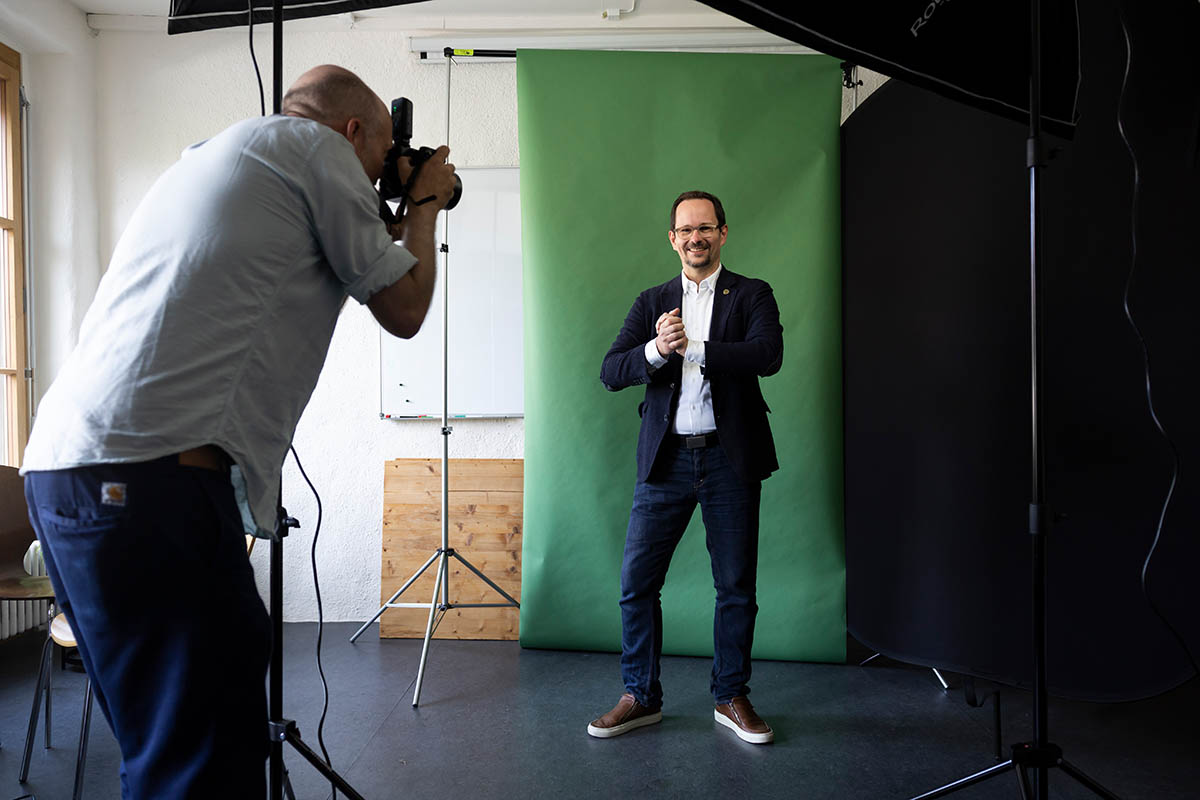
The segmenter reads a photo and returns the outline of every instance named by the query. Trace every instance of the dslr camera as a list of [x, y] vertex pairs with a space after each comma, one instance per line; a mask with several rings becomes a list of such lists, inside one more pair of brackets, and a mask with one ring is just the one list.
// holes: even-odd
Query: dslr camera
[[[393, 144], [385, 158], [383, 173], [379, 183], [380, 216], [386, 223], [391, 224], [397, 221], [397, 215], [392, 212], [389, 202], [399, 203], [402, 210], [406, 204], [419, 205], [434, 199], [432, 195], [424, 198], [412, 197], [408, 189], [415, 181], [422, 167], [435, 152], [434, 148], [427, 147], [411, 148], [413, 104], [408, 98], [400, 97], [392, 101], [391, 107]], [[461, 179], [455, 174], [455, 187], [445, 210], [449, 211], [458, 204], [462, 193]], [[406, 156], [413, 168], [407, 184], [401, 179], [398, 168], [398, 160]]]

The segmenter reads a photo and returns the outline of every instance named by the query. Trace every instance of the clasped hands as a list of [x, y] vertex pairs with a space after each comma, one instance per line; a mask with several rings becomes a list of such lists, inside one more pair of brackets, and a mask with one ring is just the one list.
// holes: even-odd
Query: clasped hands
[[667, 358], [673, 352], [678, 352], [682, 357], [686, 351], [688, 340], [680, 313], [681, 309], [677, 307], [671, 311], [661, 314], [656, 323], [656, 336], [655, 341], [656, 349], [663, 358]]

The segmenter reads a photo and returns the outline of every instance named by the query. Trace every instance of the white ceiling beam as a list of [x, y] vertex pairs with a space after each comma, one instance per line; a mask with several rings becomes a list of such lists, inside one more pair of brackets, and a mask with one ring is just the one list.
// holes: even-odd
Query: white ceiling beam
[[516, 31], [500, 33], [493, 31], [461, 31], [413, 32], [410, 39], [410, 50], [415, 53], [428, 53], [431, 59], [441, 60], [444, 48], [488, 50], [507, 50], [524, 49], [683, 51], [731, 51], [768, 50], [791, 53], [814, 53], [812, 50], [759, 30], [715, 30], [710, 28], [690, 30], [628, 30], [605, 33], [582, 31]]
[[[628, 31], [649, 30], [659, 32], [687, 31], [701, 29], [712, 31], [758, 31], [755, 27], [723, 14], [710, 11], [678, 13], [639, 13], [622, 17], [616, 21], [607, 20], [598, 9], [595, 13], [576, 12], [534, 15], [500, 14], [474, 14], [434, 15], [414, 13], [379, 13], [361, 12], [287, 21], [284, 30], [327, 31], [343, 31], [349, 29], [410, 32], [427, 31], [525, 32], [532, 31], [594, 31], [610, 34]], [[156, 15], [93, 14], [87, 14], [88, 26], [97, 31], [123, 31], [140, 32], [165, 30], [167, 17]]]

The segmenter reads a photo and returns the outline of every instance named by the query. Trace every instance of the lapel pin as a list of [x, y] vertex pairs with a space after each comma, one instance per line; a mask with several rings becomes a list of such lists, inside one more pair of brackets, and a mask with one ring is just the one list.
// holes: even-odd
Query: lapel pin
[[727, 288], [723, 290], [723, 294], [726, 295], [730, 294], [729, 293], [729, 288], [728, 290]]

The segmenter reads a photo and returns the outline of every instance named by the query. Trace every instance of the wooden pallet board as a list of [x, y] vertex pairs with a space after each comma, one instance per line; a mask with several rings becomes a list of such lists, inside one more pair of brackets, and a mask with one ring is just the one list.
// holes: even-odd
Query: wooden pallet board
[[[449, 546], [518, 601], [520, 597], [523, 514], [523, 461], [519, 459], [450, 459], [448, 500]], [[441, 459], [398, 459], [385, 463], [382, 560], [381, 603], [386, 602], [436, 552], [441, 542]], [[437, 639], [518, 639], [519, 611], [516, 607], [495, 608], [457, 608], [447, 611], [434, 635]], [[450, 603], [503, 603], [505, 599], [456, 559], [449, 560]], [[391, 608], [380, 619], [381, 638], [423, 638], [429, 609]], [[428, 603], [433, 594], [435, 561], [396, 601]]]

